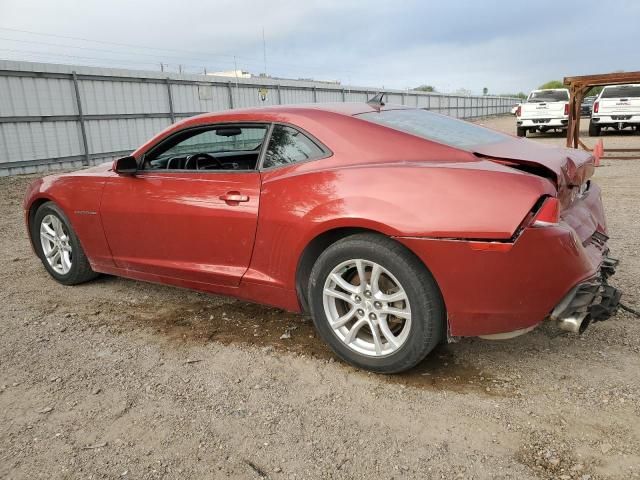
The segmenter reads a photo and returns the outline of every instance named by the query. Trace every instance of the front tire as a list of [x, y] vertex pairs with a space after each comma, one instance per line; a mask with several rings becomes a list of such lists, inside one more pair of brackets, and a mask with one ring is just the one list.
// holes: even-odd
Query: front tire
[[444, 305], [438, 286], [430, 273], [420, 261], [402, 245], [386, 237], [375, 234], [355, 234], [330, 245], [318, 258], [311, 272], [308, 287], [308, 299], [315, 326], [321, 336], [341, 359], [357, 367], [380, 373], [398, 373], [411, 368], [421, 361], [442, 339], [445, 329]]
[[63, 211], [53, 202], [46, 202], [39, 207], [34, 216], [30, 226], [31, 236], [33, 245], [45, 268], [54, 279], [63, 285], [74, 285], [88, 281], [98, 276], [92, 269], [77, 236], [71, 227], [71, 225]]

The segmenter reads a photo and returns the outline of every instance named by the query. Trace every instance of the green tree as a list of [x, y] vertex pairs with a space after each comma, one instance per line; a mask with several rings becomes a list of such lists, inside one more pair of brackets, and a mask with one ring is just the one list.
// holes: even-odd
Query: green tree
[[485, 87], [483, 89], [483, 95], [485, 95], [485, 97], [488, 93], [488, 89], [489, 88]]
[[413, 90], [427, 92], [436, 92], [436, 88], [430, 85], [422, 85], [413, 89]]
[[556, 80], [552, 80], [545, 83], [538, 87], [540, 89], [554, 89], [565, 88], [565, 87], [562, 81]]
[[604, 87], [605, 86], [597, 86], [593, 87], [587, 92], [585, 96], [597, 96], [601, 92]]

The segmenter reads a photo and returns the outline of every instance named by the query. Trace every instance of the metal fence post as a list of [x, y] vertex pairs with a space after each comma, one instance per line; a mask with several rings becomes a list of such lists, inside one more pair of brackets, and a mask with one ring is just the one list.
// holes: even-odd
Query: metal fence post
[[312, 89], [313, 93], [313, 102], [316, 103], [317, 103], [317, 91], [315, 86], [314, 85]]
[[89, 166], [89, 150], [84, 118], [81, 99], [76, 71], [72, 71], [72, 77], [75, 93], [77, 110], [78, 112], [78, 120], [80, 125], [82, 141], [84, 150], [83, 152], [84, 158], [82, 162], [83, 166]]
[[171, 86], [168, 76], [165, 80], [167, 88], [168, 101], [169, 107], [169, 113], [171, 121], [171, 123], [175, 123], [175, 116]]
[[231, 81], [230, 80], [227, 84], [228, 89], [229, 101], [230, 109], [233, 109], [234, 107], [233, 93]]
[[281, 105], [282, 103], [281, 93], [281, 89], [280, 84], [277, 84], [277, 94], [278, 104]]
[[341, 91], [342, 97], [342, 102], [346, 102], [346, 93], [344, 88], [343, 87]]

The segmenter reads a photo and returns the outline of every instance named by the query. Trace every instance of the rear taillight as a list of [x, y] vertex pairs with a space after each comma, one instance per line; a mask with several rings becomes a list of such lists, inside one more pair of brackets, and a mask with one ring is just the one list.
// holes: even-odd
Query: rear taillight
[[558, 225], [560, 218], [560, 205], [558, 199], [554, 197], [547, 197], [538, 212], [534, 215], [531, 226], [536, 227], [544, 227]]
[[569, 104], [565, 104], [564, 107], [564, 115], [569, 115]]
[[516, 110], [516, 116], [520, 117], [521, 115], [522, 107], [519, 105]]
[[599, 103], [597, 100], [593, 105], [593, 111], [594, 113], [598, 113], [599, 111]]

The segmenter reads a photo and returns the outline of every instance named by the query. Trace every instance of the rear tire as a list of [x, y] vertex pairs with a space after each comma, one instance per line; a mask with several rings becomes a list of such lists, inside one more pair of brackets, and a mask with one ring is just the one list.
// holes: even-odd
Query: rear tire
[[517, 127], [517, 136], [520, 137], [526, 137], [527, 130], [526, 129], [526, 128]]
[[97, 273], [92, 270], [77, 236], [63, 211], [53, 202], [46, 202], [37, 209], [30, 226], [30, 230], [33, 246], [48, 273], [58, 282], [65, 285], [73, 285], [82, 283], [97, 277]]
[[311, 271], [308, 288], [308, 300], [315, 326], [321, 336], [341, 359], [359, 368], [380, 373], [398, 373], [411, 368], [421, 361], [443, 338], [445, 331], [445, 317], [443, 301], [438, 286], [430, 273], [420, 261], [402, 245], [389, 238], [375, 234], [357, 234], [345, 238], [331, 245], [320, 255]]
[[601, 135], [601, 127], [597, 125], [596, 125], [591, 121], [590, 120], [589, 127], [589, 136], [592, 137], [596, 137]]

